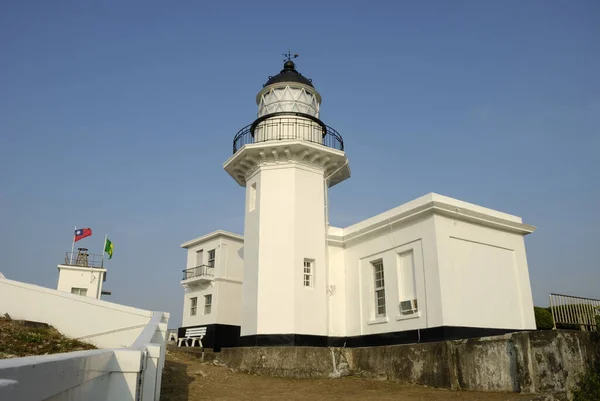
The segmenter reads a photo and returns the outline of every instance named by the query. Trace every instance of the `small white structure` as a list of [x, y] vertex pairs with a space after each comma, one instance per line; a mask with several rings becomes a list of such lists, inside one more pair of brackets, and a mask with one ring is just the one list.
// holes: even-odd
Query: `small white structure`
[[[184, 288], [184, 309], [182, 325], [178, 333], [178, 338], [185, 337], [186, 328], [203, 327], [207, 328], [203, 343], [205, 347], [219, 350], [221, 346], [229, 346], [236, 345], [240, 334], [243, 269], [243, 257], [242, 252], [243, 238], [239, 235], [220, 230], [184, 243], [180, 246], [188, 251], [187, 266], [183, 273], [181, 284]], [[213, 342], [216, 337], [221, 340], [217, 343]]]
[[83, 296], [99, 299], [101, 298], [103, 284], [106, 280], [107, 271], [103, 265], [103, 257], [100, 255], [89, 254], [86, 248], [79, 248], [77, 253], [67, 253], [65, 259], [64, 263], [58, 265], [59, 275], [57, 290]]
[[[321, 97], [310, 81], [297, 72], [289, 59], [280, 74], [269, 79], [257, 96], [258, 120], [241, 130], [234, 139], [233, 153], [223, 167], [246, 192], [244, 238], [220, 231], [183, 244], [188, 251], [188, 269], [206, 263], [204, 254], [198, 259], [196, 252], [217, 249], [215, 239], [235, 239], [236, 253], [213, 251], [213, 262], [228, 283], [227, 269], [235, 271], [235, 286], [241, 285], [243, 265], [243, 295], [240, 301], [238, 290], [211, 300], [210, 305], [229, 317], [226, 324], [241, 327], [239, 345], [335, 345], [360, 346], [474, 337], [535, 328], [532, 299], [523, 236], [534, 231], [534, 227], [522, 223], [521, 218], [435, 194], [430, 194], [347, 228], [329, 227], [327, 193], [329, 188], [350, 177], [350, 171], [341, 135], [319, 120]], [[208, 274], [192, 291], [189, 278], [181, 282], [186, 289], [182, 330], [195, 325], [210, 325], [219, 323], [219, 315], [198, 317], [199, 301], [219, 283]], [[209, 342], [219, 349], [221, 339], [216, 335]]]

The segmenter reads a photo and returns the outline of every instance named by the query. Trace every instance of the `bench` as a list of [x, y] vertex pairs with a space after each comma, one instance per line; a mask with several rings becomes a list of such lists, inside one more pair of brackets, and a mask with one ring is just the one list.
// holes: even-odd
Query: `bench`
[[[193, 328], [186, 329], [184, 338], [178, 338], [178, 347], [181, 347], [183, 342], [187, 346], [194, 346], [194, 342], [198, 342], [199, 347], [203, 347], [202, 340], [206, 334], [207, 328], [205, 327], [199, 327]], [[189, 340], [191, 340], [191, 345], [187, 345]]]

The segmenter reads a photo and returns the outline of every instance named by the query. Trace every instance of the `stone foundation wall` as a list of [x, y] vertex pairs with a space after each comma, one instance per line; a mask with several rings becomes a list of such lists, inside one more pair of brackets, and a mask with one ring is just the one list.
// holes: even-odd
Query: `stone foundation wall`
[[565, 396], [573, 387], [582, 373], [600, 356], [600, 341], [597, 333], [566, 331], [538, 331], [516, 333], [500, 336], [463, 340], [403, 345], [357, 348], [281, 347], [254, 347], [224, 348], [218, 358], [230, 367], [246, 372], [264, 375], [301, 378], [314, 377], [334, 377], [352, 374], [382, 377], [392, 380], [449, 389], [554, 394]]
[[336, 369], [341, 357], [345, 361], [342, 351], [338, 349], [319, 347], [238, 347], [236, 348], [223, 348], [218, 359], [229, 367], [244, 372], [255, 374], [282, 377], [307, 378], [315, 378], [328, 377], [334, 372], [333, 365], [333, 358], [336, 358]]

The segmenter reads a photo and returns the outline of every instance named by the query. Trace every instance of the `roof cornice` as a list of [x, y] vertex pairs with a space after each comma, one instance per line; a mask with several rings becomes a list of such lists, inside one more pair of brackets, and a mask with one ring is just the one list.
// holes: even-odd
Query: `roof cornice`
[[60, 271], [61, 269], [68, 270], [83, 271], [102, 272], [107, 272], [107, 269], [103, 267], [78, 266], [62, 264], [57, 265], [57, 266]]
[[220, 237], [227, 238], [240, 242], [244, 242], [243, 236], [230, 232], [223, 230], [219, 230], [212, 232], [203, 236], [188, 241], [181, 244], [181, 248], [186, 248], [186, 249], [191, 247]]
[[472, 223], [522, 235], [526, 235], [535, 231], [536, 227], [522, 223], [520, 218], [470, 204], [436, 194], [430, 194], [406, 204], [343, 229], [337, 229], [335, 234], [328, 234], [328, 244], [342, 246], [351, 241], [358, 240], [379, 230], [394, 224], [406, 224], [412, 220], [436, 214]]

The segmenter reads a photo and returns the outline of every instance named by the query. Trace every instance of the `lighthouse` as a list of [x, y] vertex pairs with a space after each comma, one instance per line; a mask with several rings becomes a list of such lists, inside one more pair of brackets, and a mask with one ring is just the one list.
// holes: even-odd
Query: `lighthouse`
[[204, 345], [212, 348], [243, 346], [337, 346], [360, 347], [461, 339], [536, 329], [524, 238], [536, 230], [519, 217], [434, 193], [430, 193], [346, 227], [331, 227], [328, 220], [328, 189], [351, 176], [342, 136], [320, 119], [322, 99], [312, 82], [298, 71], [289, 53], [279, 74], [270, 76], [256, 96], [257, 118], [238, 132], [233, 139], [233, 153], [224, 164], [224, 169], [245, 191], [244, 236], [219, 230], [188, 241], [181, 245], [189, 253], [181, 284], [185, 288], [181, 337], [190, 329], [205, 329]]
[[286, 345], [313, 345], [328, 336], [328, 279], [327, 240], [328, 220], [327, 195], [328, 189], [350, 177], [350, 170], [342, 136], [320, 119], [322, 98], [310, 79], [299, 73], [291, 55], [287, 55], [283, 68], [278, 75], [270, 76], [256, 96], [257, 118], [238, 132], [233, 141], [233, 154], [224, 164], [224, 168], [246, 192], [243, 257], [244, 263], [244, 282], [242, 294], [241, 345], [277, 344]]

